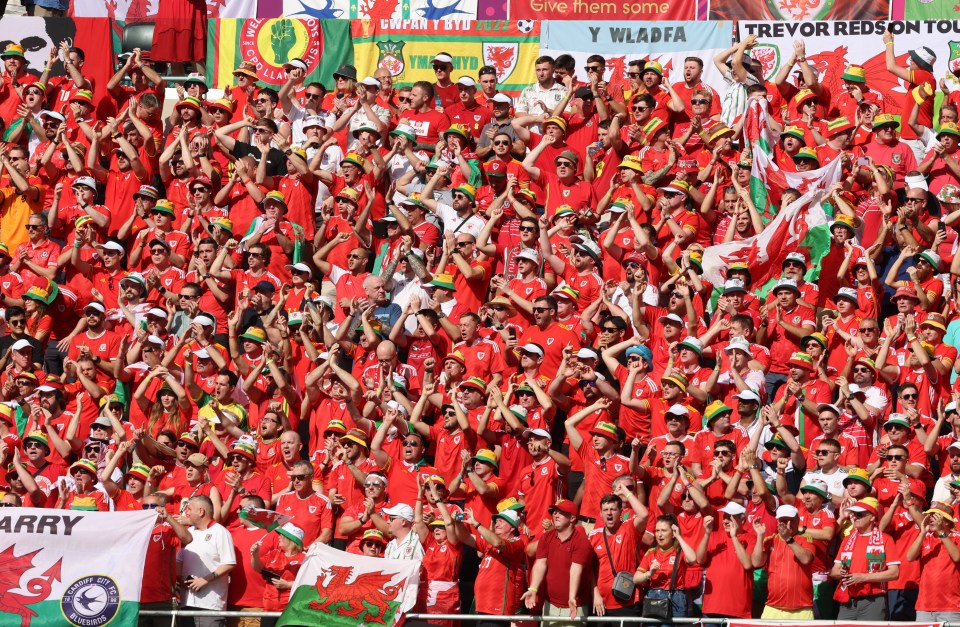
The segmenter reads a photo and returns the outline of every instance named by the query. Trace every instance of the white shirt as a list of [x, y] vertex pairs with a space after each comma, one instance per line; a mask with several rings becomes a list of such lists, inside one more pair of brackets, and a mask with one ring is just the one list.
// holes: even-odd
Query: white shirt
[[466, 217], [460, 216], [452, 206], [440, 202], [437, 205], [436, 213], [443, 221], [443, 232], [456, 234], [463, 233], [467, 233], [476, 237], [481, 233], [485, 224], [484, 220], [475, 214], [471, 214]]
[[422, 560], [426, 553], [423, 548], [418, 535], [411, 530], [403, 540], [399, 540], [395, 538], [390, 541], [385, 548], [384, 557], [388, 559]]
[[[204, 531], [193, 527], [188, 528], [193, 537], [193, 541], [181, 549], [176, 560], [182, 564], [182, 572], [185, 579], [192, 575], [206, 579], [221, 566], [227, 564], [236, 564], [236, 560], [233, 540], [226, 528], [212, 521]], [[184, 594], [183, 606], [222, 611], [226, 608], [229, 578], [225, 575], [215, 579], [198, 592], [187, 589]]]

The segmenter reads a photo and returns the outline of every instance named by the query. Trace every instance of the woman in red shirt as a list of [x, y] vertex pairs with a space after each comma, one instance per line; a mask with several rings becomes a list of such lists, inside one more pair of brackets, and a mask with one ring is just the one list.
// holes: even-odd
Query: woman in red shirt
[[690, 601], [685, 590], [677, 589], [670, 593], [672, 579], [673, 587], [678, 588], [684, 580], [687, 565], [692, 564], [697, 560], [695, 550], [682, 538], [676, 517], [671, 514], [664, 514], [657, 518], [654, 533], [656, 545], [645, 553], [634, 576], [634, 582], [638, 585], [648, 585], [644, 599], [662, 599], [671, 598], [674, 618], [688, 616]]
[[[423, 505], [424, 485], [419, 486], [414, 529], [420, 537], [425, 553], [422, 563], [426, 576], [427, 585], [421, 587], [420, 600], [428, 614], [454, 614], [460, 612], [459, 576], [462, 554], [462, 547], [459, 543], [456, 532], [449, 532], [454, 523], [446, 503], [441, 500], [437, 483], [431, 478], [426, 489], [431, 491], [434, 498], [439, 516], [431, 512], [426, 512], [426, 519]], [[453, 626], [453, 621], [438, 621], [429, 621], [435, 625]]]
[[251, 563], [255, 571], [259, 572], [269, 585], [264, 586], [263, 599], [263, 607], [265, 611], [283, 611], [288, 603], [294, 581], [304, 558], [303, 543], [304, 531], [291, 523], [287, 523], [278, 529], [277, 546], [264, 552], [263, 556], [260, 555], [261, 542], [254, 543], [251, 547]]

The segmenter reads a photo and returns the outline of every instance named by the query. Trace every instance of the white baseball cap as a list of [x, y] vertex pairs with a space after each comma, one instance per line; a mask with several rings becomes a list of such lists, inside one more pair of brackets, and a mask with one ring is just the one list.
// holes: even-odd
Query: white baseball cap
[[799, 513], [797, 508], [791, 505], [782, 505], [777, 508], [775, 517], [778, 519], [785, 518], [792, 518], [797, 517]]
[[409, 522], [413, 522], [414, 518], [414, 510], [410, 505], [403, 503], [399, 503], [391, 507], [385, 508], [382, 510], [385, 515], [392, 517], [398, 517], [408, 521]]

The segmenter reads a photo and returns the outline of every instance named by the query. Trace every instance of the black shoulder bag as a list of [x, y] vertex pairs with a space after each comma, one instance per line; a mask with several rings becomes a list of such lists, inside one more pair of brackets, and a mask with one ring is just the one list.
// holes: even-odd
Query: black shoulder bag
[[672, 596], [675, 590], [676, 577], [678, 568], [682, 555], [678, 548], [675, 558], [675, 561], [670, 580], [667, 599], [649, 599], [645, 598], [643, 601], [642, 614], [643, 618], [651, 618], [663, 622], [669, 622], [673, 619]]
[[[611, 572], [614, 576], [611, 590], [613, 597], [622, 602], [626, 603], [632, 601], [635, 595], [636, 586], [633, 580], [634, 573], [626, 571], [616, 571], [608, 542], [606, 528], [603, 531], [603, 538], [610, 566]], [[639, 551], [639, 543], [637, 546], [637, 558]]]

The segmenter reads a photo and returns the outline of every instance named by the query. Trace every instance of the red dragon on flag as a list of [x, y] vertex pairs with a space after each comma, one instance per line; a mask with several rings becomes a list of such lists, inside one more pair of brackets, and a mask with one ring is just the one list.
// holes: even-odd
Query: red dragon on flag
[[[33, 559], [43, 550], [40, 549], [17, 556], [14, 550], [15, 545], [10, 545], [0, 552], [0, 564], [4, 564], [0, 571], [0, 612], [21, 616], [21, 627], [29, 627], [32, 619], [39, 615], [28, 606], [47, 600], [51, 592], [53, 582], [60, 581], [62, 558], [39, 576], [28, 580], [24, 586], [20, 584], [22, 577], [34, 568]], [[13, 592], [18, 589], [29, 591], [30, 595]]]

